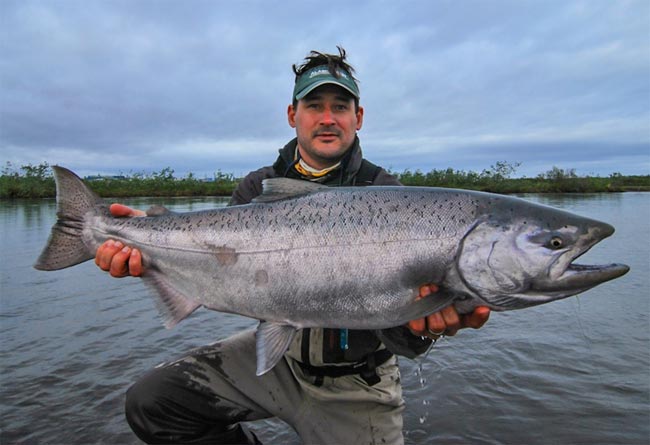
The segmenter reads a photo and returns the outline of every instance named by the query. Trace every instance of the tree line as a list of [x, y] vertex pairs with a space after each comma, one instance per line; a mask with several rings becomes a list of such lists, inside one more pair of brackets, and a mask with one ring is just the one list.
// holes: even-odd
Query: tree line
[[[643, 191], [650, 191], [650, 175], [623, 175], [619, 173], [613, 173], [606, 177], [577, 175], [574, 169], [564, 169], [555, 167], [532, 178], [520, 177], [513, 177], [520, 164], [500, 161], [480, 172], [448, 169], [434, 169], [428, 172], [406, 170], [401, 172], [391, 171], [404, 185], [468, 189], [500, 193], [576, 193], [617, 192], [634, 190]], [[217, 169], [211, 178], [205, 179], [197, 178], [192, 172], [181, 178], [174, 176], [173, 168], [167, 167], [160, 171], [147, 174], [143, 172], [109, 177], [95, 177], [85, 180], [90, 188], [103, 197], [136, 197], [149, 196], [153, 197], [172, 196], [230, 196], [241, 179]], [[0, 199], [25, 198], [50, 198], [55, 196], [55, 185], [50, 167], [47, 162], [36, 165], [28, 164], [17, 167], [7, 161], [0, 173]]]

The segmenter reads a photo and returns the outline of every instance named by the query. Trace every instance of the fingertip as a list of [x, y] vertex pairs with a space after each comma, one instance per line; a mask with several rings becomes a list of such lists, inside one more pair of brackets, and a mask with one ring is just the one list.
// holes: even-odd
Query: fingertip
[[429, 285], [422, 285], [424, 286], [420, 286], [419, 291], [417, 298], [418, 299], [424, 298], [430, 295], [431, 295], [432, 292]]
[[421, 318], [423, 319], [420, 319], [412, 320], [408, 322], [408, 326], [410, 330], [418, 335], [421, 335], [425, 330], [426, 326], [425, 319]]
[[122, 216], [123, 214], [124, 207], [122, 204], [114, 203], [109, 206], [109, 210], [112, 216]]
[[491, 310], [487, 307], [476, 307], [472, 313], [466, 314], [463, 317], [465, 326], [475, 329], [480, 329], [488, 321]]
[[418, 298], [423, 298], [435, 293], [439, 290], [438, 286], [434, 284], [424, 284], [426, 285], [422, 285], [419, 289], [419, 293]]
[[139, 250], [134, 248], [131, 253], [129, 260], [129, 271], [132, 276], [140, 276], [142, 273], [142, 265], [141, 254]]
[[480, 306], [475, 309], [475, 313], [479, 316], [486, 319], [488, 318], [491, 312], [490, 308], [485, 306]]

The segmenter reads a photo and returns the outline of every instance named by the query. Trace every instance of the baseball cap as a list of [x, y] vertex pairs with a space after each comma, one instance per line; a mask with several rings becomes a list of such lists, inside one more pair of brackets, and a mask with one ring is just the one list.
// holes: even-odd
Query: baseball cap
[[332, 84], [337, 85], [345, 89], [357, 99], [360, 97], [359, 89], [351, 74], [347, 71], [343, 69], [337, 69], [338, 78], [332, 75], [329, 70], [327, 65], [321, 65], [310, 69], [299, 76], [294, 86], [293, 95], [294, 99], [299, 100], [303, 98], [316, 88], [325, 84]]

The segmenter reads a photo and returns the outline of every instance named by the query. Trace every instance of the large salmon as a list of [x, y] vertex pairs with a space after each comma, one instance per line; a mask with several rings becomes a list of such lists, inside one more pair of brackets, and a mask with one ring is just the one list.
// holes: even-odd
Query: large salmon
[[[144, 268], [143, 280], [154, 289], [169, 328], [200, 307], [262, 319], [257, 335], [258, 375], [270, 370], [284, 354], [297, 329], [311, 327], [381, 329], [397, 326], [432, 313], [452, 304], [463, 314], [482, 304], [498, 311], [525, 308], [574, 295], [629, 271], [626, 265], [579, 266], [572, 261], [615, 230], [611, 225], [512, 197], [478, 192], [438, 188], [388, 187], [331, 188], [308, 182], [281, 178], [265, 180], [263, 194], [252, 204], [188, 213], [158, 212], [147, 217], [113, 218], [106, 203], [91, 191], [72, 171], [53, 166], [57, 188], [58, 222], [53, 226], [51, 236], [35, 267], [42, 270], [57, 270], [94, 258], [97, 247], [110, 238], [141, 250]], [[441, 289], [435, 296], [415, 301], [420, 285], [436, 282]]]

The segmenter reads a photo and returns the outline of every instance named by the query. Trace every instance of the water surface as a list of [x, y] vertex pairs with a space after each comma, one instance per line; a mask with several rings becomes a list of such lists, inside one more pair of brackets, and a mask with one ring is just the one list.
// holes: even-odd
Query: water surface
[[[528, 196], [524, 197], [605, 221], [617, 227], [616, 234], [590, 251], [581, 263], [625, 262], [633, 268], [626, 276], [573, 298], [521, 311], [494, 314], [481, 331], [463, 331], [455, 337], [443, 339], [421, 361], [400, 360], [406, 401], [405, 432], [407, 444], [454, 443], [517, 444], [648, 444], [650, 440], [650, 277], [650, 193]], [[164, 330], [148, 291], [137, 278], [114, 279], [99, 271], [91, 262], [57, 272], [40, 272], [30, 268], [46, 241], [56, 213], [54, 200], [0, 202], [0, 221], [4, 259], [0, 267], [0, 443], [84, 444], [89, 443], [138, 444], [123, 418], [124, 391], [148, 369], [197, 346], [203, 345], [255, 324], [250, 319], [201, 309], [173, 330]], [[176, 211], [198, 210], [226, 204], [219, 198], [139, 199], [126, 202], [139, 208], [161, 203]], [[291, 429], [276, 420], [254, 425], [264, 443], [300, 443]]]

